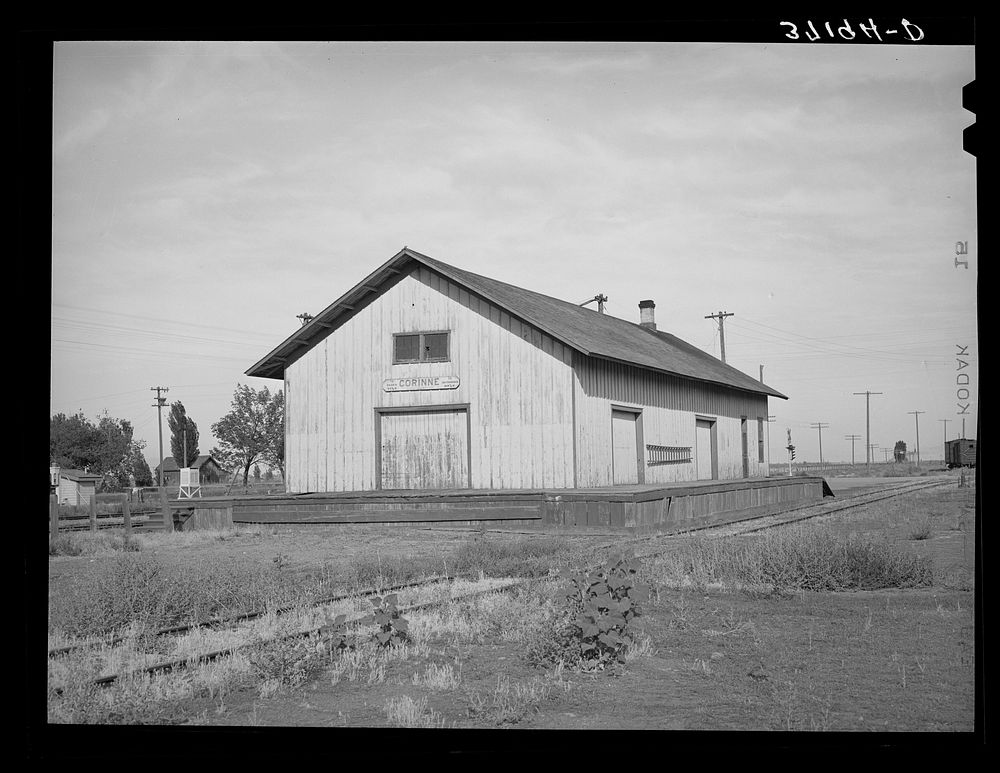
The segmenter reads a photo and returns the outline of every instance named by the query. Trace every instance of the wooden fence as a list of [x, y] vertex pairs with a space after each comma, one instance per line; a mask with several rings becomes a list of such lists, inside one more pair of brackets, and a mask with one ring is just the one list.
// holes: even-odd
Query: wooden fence
[[[121, 526], [128, 535], [135, 529], [169, 531], [174, 531], [174, 520], [166, 488], [162, 488], [157, 491], [156, 507], [152, 509], [146, 508], [141, 511], [145, 518], [139, 522], [132, 521], [134, 516], [133, 505], [128, 494], [117, 494], [117, 503], [121, 505], [120, 516], [116, 513], [98, 515], [98, 504], [95, 498], [90, 498], [88, 518], [89, 532], [97, 533], [99, 521], [116, 521], [121, 517]], [[60, 531], [80, 530], [75, 522], [81, 519], [70, 517], [61, 517], [60, 508], [57, 495], [50, 492], [49, 530], [50, 541], [56, 539]], [[105, 494], [105, 504], [109, 503]]]

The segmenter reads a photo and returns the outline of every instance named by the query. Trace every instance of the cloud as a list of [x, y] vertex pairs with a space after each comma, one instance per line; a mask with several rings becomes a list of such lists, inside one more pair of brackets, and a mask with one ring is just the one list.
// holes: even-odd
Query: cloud
[[519, 52], [514, 56], [500, 58], [500, 64], [507, 69], [538, 74], [548, 74], [564, 77], [573, 77], [584, 74], [591, 76], [601, 73], [643, 72], [650, 67], [651, 59], [649, 52], [641, 50], [631, 51], [622, 51], [594, 54], [592, 48], [586, 50], [582, 48], [575, 50], [571, 44], [565, 53], [553, 54], [535, 54]]
[[63, 132], [62, 136], [54, 143], [53, 151], [56, 156], [60, 156], [69, 152], [78, 147], [91, 141], [107, 128], [111, 120], [110, 112], [105, 109], [91, 109], [79, 121]]

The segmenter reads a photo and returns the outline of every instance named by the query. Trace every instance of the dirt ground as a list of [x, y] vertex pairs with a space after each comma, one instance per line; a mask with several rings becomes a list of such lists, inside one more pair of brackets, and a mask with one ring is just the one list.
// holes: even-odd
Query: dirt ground
[[[807, 594], [788, 600], [748, 601], [724, 594], [679, 594], [648, 610], [641, 627], [653, 640], [655, 651], [617, 673], [565, 674], [566, 687], [557, 688], [510, 726], [539, 730], [654, 730], [968, 732], [973, 729], [973, 627], [971, 594], [916, 591], [903, 593]], [[451, 727], [465, 730], [500, 727], [491, 716], [470, 716], [473, 692], [488, 694], [496, 688], [498, 672], [513, 683], [528, 684], [544, 675], [524, 662], [523, 653], [514, 645], [496, 643], [452, 649], [443, 646], [428, 659], [394, 664], [382, 684], [347, 683], [318, 679], [298, 689], [263, 700], [252, 692], [226, 698], [224, 713], [209, 700], [188, 708], [208, 726], [387, 727], [386, 703], [397, 696], [421, 699]], [[413, 675], [425, 670], [429, 662], [461, 664], [462, 686], [456, 691], [436, 691], [413, 685]], [[743, 625], [727, 629], [735, 619]]]

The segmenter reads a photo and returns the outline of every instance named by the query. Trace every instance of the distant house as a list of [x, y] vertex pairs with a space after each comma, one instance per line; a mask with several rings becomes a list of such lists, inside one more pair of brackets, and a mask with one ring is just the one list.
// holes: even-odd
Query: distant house
[[60, 504], [77, 505], [89, 505], [96, 493], [96, 486], [104, 479], [101, 475], [73, 469], [61, 469], [59, 473], [58, 500]]
[[[216, 483], [223, 481], [228, 475], [215, 458], [209, 455], [201, 455], [192, 463], [191, 468], [199, 470], [199, 480], [200, 484]], [[163, 462], [163, 486], [180, 485], [180, 469], [172, 456], [167, 456]], [[154, 484], [159, 482], [159, 464], [153, 471]]]

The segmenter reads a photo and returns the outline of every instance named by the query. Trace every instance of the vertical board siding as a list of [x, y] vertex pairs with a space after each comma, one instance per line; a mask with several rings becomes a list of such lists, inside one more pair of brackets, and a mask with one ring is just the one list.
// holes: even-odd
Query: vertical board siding
[[[286, 368], [288, 491], [368, 491], [376, 488], [375, 409], [469, 403], [472, 488], [572, 487], [573, 483], [573, 448], [572, 393], [563, 387], [572, 376], [572, 353], [567, 347], [422, 266], [418, 266]], [[449, 362], [393, 364], [393, 333], [450, 330]], [[458, 389], [385, 393], [383, 379], [420, 376], [459, 376]]]
[[[643, 444], [689, 447], [695, 452], [696, 414], [715, 419], [719, 479], [741, 479], [743, 471], [741, 415], [753, 420], [759, 417], [767, 418], [767, 396], [653, 372], [630, 366], [577, 355], [574, 361], [575, 376], [577, 485], [581, 487], [611, 485], [613, 481], [611, 421], [612, 403], [642, 408]], [[697, 471], [693, 455], [691, 462], [645, 466], [645, 483], [667, 483], [697, 480]], [[755, 454], [750, 456], [749, 477], [767, 477], [767, 462], [758, 462]]]

